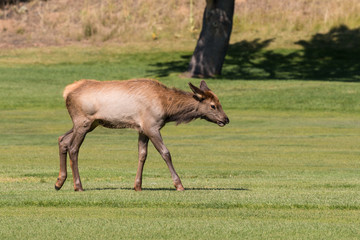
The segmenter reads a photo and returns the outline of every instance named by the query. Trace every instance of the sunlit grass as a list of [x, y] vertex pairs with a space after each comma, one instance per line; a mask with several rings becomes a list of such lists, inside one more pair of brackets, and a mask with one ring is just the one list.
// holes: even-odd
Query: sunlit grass
[[[10, 63], [1, 62], [0, 83], [0, 152], [0, 239], [53, 239], [60, 235], [65, 238], [78, 239], [176, 239], [355, 239], [359, 236], [360, 186], [359, 176], [360, 88], [358, 83], [348, 83], [321, 81], [287, 81], [265, 80], [252, 81], [221, 79], [206, 81], [219, 97], [231, 123], [223, 128], [199, 119], [187, 125], [168, 124], [162, 131], [163, 138], [172, 154], [174, 164], [186, 188], [186, 192], [176, 192], [172, 185], [170, 174], [164, 162], [150, 143], [148, 160], [145, 165], [143, 183], [144, 191], [136, 192], [132, 190], [137, 164], [137, 133], [132, 130], [112, 130], [99, 128], [88, 135], [80, 151], [80, 174], [85, 192], [79, 193], [73, 191], [70, 167], [68, 179], [60, 191], [55, 191], [54, 186], [59, 168], [57, 137], [71, 128], [71, 121], [65, 108], [61, 93], [65, 85], [81, 78], [110, 79], [124, 79], [136, 77], [156, 77], [156, 62], [173, 61], [185, 53], [179, 52], [152, 52], [133, 54], [124, 54], [103, 50], [98, 55], [94, 52], [89, 58], [81, 58], [88, 53], [74, 48], [68, 61], [60, 49], [49, 62], [47, 53], [39, 53], [40, 62], [33, 61], [25, 49], [24, 54], [8, 52], [7, 58], [17, 59]], [[158, 79], [170, 86], [175, 86], [188, 91], [188, 81], [198, 84], [200, 80], [179, 78], [179, 71]]]

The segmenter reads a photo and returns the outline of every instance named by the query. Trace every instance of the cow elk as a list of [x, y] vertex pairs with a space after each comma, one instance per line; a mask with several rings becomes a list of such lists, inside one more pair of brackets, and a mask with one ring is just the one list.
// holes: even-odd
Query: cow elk
[[160, 131], [167, 122], [186, 123], [198, 118], [205, 119], [222, 127], [230, 122], [223, 110], [218, 98], [208, 87], [205, 81], [201, 81], [199, 88], [189, 83], [192, 93], [173, 88], [169, 88], [155, 80], [147, 79], [136, 79], [123, 81], [109, 81], [81, 80], [67, 86], [63, 93], [68, 111], [73, 123], [73, 128], [58, 138], [60, 161], [60, 170], [55, 187], [56, 191], [61, 189], [67, 177], [67, 153], [69, 154], [73, 177], [75, 191], [83, 191], [78, 168], [78, 157], [79, 149], [86, 135], [100, 125], [109, 128], [132, 128], [138, 131], [138, 166], [134, 186], [135, 191], [141, 191], [142, 183], [142, 173], [147, 154], [148, 142], [151, 141], [166, 163], [170, 171], [175, 188], [179, 191], [185, 190], [173, 166], [170, 153], [164, 144]]

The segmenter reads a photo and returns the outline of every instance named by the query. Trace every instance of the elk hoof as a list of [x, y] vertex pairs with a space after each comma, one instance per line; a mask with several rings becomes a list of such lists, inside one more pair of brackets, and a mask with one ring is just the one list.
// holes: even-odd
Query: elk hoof
[[179, 186], [175, 188], [177, 189], [175, 190], [180, 191], [184, 191], [185, 190], [183, 186]]
[[58, 177], [56, 182], [55, 185], [55, 190], [57, 190], [57, 191], [61, 189], [66, 179], [66, 175], [63, 179], [63, 180], [59, 177]]

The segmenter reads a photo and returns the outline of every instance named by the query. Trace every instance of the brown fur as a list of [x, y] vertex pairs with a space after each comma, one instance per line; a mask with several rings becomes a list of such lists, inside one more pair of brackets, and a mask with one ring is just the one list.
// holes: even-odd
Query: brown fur
[[135, 190], [141, 190], [142, 172], [147, 153], [148, 140], [152, 142], [163, 158], [168, 166], [177, 190], [185, 190], [172, 164], [171, 156], [161, 137], [160, 130], [167, 122], [186, 123], [197, 118], [203, 118], [222, 127], [229, 122], [216, 95], [208, 87], [203, 80], [198, 88], [189, 83], [192, 93], [173, 88], [169, 88], [155, 80], [147, 79], [136, 79], [124, 81], [108, 81], [102, 82], [94, 80], [80, 80], [66, 87], [63, 94], [69, 114], [73, 122], [73, 128], [59, 138], [60, 171], [55, 187], [59, 191], [67, 177], [66, 166], [66, 158], [68, 152], [70, 157], [70, 164], [72, 168], [74, 181], [74, 190], [83, 191], [78, 170], [78, 155], [79, 149], [86, 135], [99, 125], [110, 128], [135, 128], [139, 133], [139, 164], [134, 186]]

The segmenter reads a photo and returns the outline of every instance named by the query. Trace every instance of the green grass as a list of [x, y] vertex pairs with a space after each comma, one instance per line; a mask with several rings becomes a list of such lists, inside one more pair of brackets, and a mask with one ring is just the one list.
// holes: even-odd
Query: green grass
[[[59, 166], [57, 137], [71, 128], [71, 122], [64, 105], [61, 93], [65, 85], [81, 78], [110, 79], [124, 79], [138, 77], [156, 77], [160, 66], [155, 62], [177, 62], [186, 52], [169, 52], [153, 51], [142, 53], [125, 54], [111, 49], [25, 49], [21, 52], [3, 51], [0, 61], [0, 239], [55, 239], [59, 238], [84, 239], [326, 239], [357, 239], [359, 235], [360, 197], [359, 159], [360, 111], [360, 85], [352, 82], [260, 80], [253, 81], [221, 79], [208, 81], [208, 85], [218, 95], [231, 122], [224, 128], [199, 120], [178, 127], [171, 123], [162, 130], [164, 141], [172, 153], [174, 164], [187, 190], [183, 192], [174, 191], [168, 168], [151, 144], [148, 160], [145, 166], [142, 192], [131, 191], [137, 168], [137, 133], [132, 130], [111, 130], [99, 128], [87, 136], [80, 153], [80, 172], [85, 192], [73, 192], [71, 171], [62, 189], [56, 193], [54, 186]], [[158, 79], [168, 85], [186, 89], [188, 80], [198, 84], [200, 80], [179, 78], [176, 71]]]

